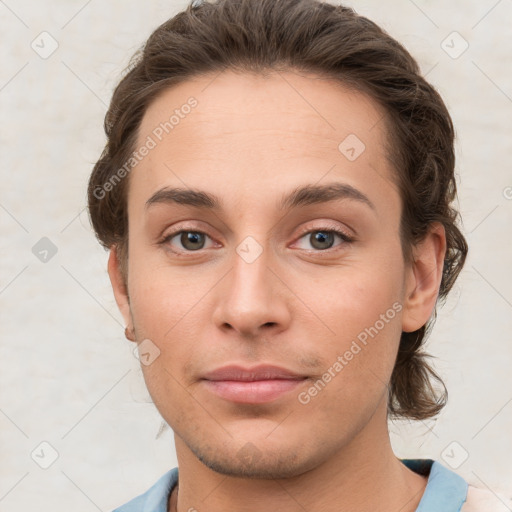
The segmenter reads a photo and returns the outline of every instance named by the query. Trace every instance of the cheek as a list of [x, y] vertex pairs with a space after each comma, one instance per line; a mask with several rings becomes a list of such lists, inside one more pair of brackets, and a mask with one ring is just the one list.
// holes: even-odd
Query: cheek
[[[393, 251], [382, 257], [377, 255], [351, 262], [349, 265], [332, 269], [328, 272], [320, 268], [314, 278], [303, 274], [300, 278], [300, 287], [315, 313], [329, 327], [332, 340], [354, 338], [377, 322], [381, 330], [389, 331], [392, 324], [400, 324], [401, 301], [403, 300], [403, 268], [399, 253]], [[381, 318], [383, 314], [386, 328], [382, 330]]]
[[[211, 293], [219, 279], [218, 273], [206, 268], [202, 270], [190, 267], [174, 268], [159, 261], [151, 264], [150, 257], [133, 259], [130, 278], [130, 304], [137, 340], [151, 340], [149, 346], [155, 345], [154, 351], [159, 356], [149, 365], [141, 365], [148, 389], [155, 402], [159, 401], [159, 396], [168, 397], [170, 391], [174, 398], [173, 403], [187, 401], [187, 393], [183, 390], [189, 383], [189, 375], [186, 371], [192, 361], [200, 368], [206, 354], [202, 345], [211, 315]], [[137, 264], [142, 261], [142, 265]]]
[[[301, 289], [305, 291], [314, 312], [328, 329], [322, 327], [322, 336], [315, 335], [319, 342], [317, 346], [328, 372], [337, 376], [333, 378], [324, 373], [326, 380], [331, 379], [333, 383], [328, 386], [345, 401], [354, 399], [356, 404], [358, 396], [379, 395], [386, 386], [392, 372], [401, 334], [403, 271], [400, 248], [390, 247], [388, 251], [357, 261], [346, 267], [337, 269], [328, 275], [319, 270], [319, 274], [314, 278], [303, 276], [300, 282]], [[313, 325], [303, 325], [305, 330], [314, 336]]]
[[153, 284], [144, 283], [134, 287], [136, 292], [132, 301], [132, 311], [137, 339], [149, 344], [156, 356], [149, 364], [144, 364], [144, 359], [141, 355], [141, 367], [146, 385], [156, 407], [161, 411], [166, 411], [166, 418], [173, 418], [173, 422], [182, 417], [187, 417], [187, 410], [195, 410], [191, 401], [183, 371], [191, 361], [201, 359], [200, 345], [197, 335], [198, 316], [205, 314], [200, 299], [204, 295], [192, 286], [183, 286], [179, 283], [162, 280], [163, 271]]
[[130, 271], [130, 305], [134, 320], [140, 336], [153, 337], [159, 341], [173, 336], [174, 331], [178, 330], [183, 334], [183, 327], [187, 322], [182, 321], [199, 314], [202, 304], [208, 302], [208, 291], [212, 289], [218, 279], [218, 275], [214, 275], [207, 269], [201, 269], [189, 267], [174, 268], [161, 259], [154, 259], [150, 254], [146, 257], [134, 258], [134, 263]]
[[347, 296], [336, 300], [325, 299], [324, 314], [330, 311], [330, 315], [324, 316], [334, 333], [319, 340], [318, 348], [324, 363], [324, 373], [305, 390], [299, 398], [300, 403], [304, 405], [305, 418], [311, 415], [318, 419], [318, 423], [328, 428], [336, 428], [340, 435], [349, 435], [355, 424], [362, 426], [368, 421], [379, 405], [387, 402], [387, 388], [393, 369], [401, 333], [401, 304], [391, 293], [380, 293], [375, 289], [361, 285], [356, 294], [356, 288], [346, 288]]

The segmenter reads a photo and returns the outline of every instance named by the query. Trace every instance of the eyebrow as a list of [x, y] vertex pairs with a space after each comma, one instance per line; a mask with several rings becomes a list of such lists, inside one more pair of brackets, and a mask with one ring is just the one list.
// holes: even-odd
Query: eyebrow
[[[337, 182], [333, 182], [325, 185], [308, 185], [300, 186], [283, 196], [277, 206], [280, 210], [297, 208], [297, 207], [323, 203], [336, 200], [349, 199], [355, 200], [367, 205], [375, 211], [375, 206], [366, 195], [351, 185]], [[196, 189], [192, 189], [165, 187], [155, 192], [146, 202], [145, 206], [146, 210], [155, 204], [178, 204], [213, 210], [222, 210], [222, 200], [218, 197], [210, 193]]]

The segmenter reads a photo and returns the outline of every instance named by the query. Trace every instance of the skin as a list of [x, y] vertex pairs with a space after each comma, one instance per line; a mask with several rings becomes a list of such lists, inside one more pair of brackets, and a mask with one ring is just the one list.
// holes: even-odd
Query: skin
[[[440, 285], [446, 242], [443, 227], [435, 223], [423, 241], [413, 248], [413, 262], [404, 262], [399, 235], [401, 204], [393, 171], [385, 153], [386, 135], [382, 109], [368, 96], [317, 76], [290, 71], [263, 76], [229, 72], [195, 78], [163, 92], [146, 110], [139, 132], [139, 144], [192, 95], [199, 103], [131, 172], [128, 199], [129, 233], [128, 287], [122, 279], [115, 246], [111, 250], [108, 269], [117, 304], [136, 341], [150, 339], [161, 353], [150, 365], [142, 365], [145, 381], [156, 407], [174, 431], [179, 472], [178, 512], [190, 509], [216, 511], [403, 511], [416, 510], [427, 480], [406, 468], [392, 452], [387, 425], [387, 390], [402, 331], [413, 331], [425, 324], [433, 312]], [[213, 394], [201, 379], [205, 372], [230, 363], [249, 367], [261, 363], [278, 365], [308, 377], [297, 389], [265, 404], [237, 404]], [[304, 184], [347, 183], [369, 198], [374, 208], [351, 197], [281, 211], [275, 205], [284, 195]], [[365, 329], [372, 325], [397, 302], [402, 308], [307, 405], [298, 401], [298, 393], [309, 389]], [[175, 203], [144, 205], [155, 192], [165, 186], [198, 189], [217, 195], [224, 209], [218, 211]], [[180, 229], [206, 233], [203, 249], [191, 250], [181, 244], [179, 235], [161, 244], [163, 237]], [[337, 146], [350, 134], [355, 134], [366, 146], [359, 158], [349, 161]], [[328, 229], [341, 229], [355, 240], [349, 243], [334, 235], [330, 248], [319, 249], [313, 236]], [[258, 243], [262, 253], [249, 264], [235, 249], [249, 235]]]

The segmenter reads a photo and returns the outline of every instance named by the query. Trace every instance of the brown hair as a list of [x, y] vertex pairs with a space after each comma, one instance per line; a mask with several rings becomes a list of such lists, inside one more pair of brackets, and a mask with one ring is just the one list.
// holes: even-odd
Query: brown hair
[[[410, 260], [412, 246], [424, 237], [432, 222], [439, 221], [446, 230], [447, 248], [439, 297], [442, 302], [452, 287], [465, 261], [468, 246], [456, 224], [458, 212], [450, 206], [456, 195], [453, 121], [437, 91], [421, 76], [417, 63], [403, 47], [373, 22], [355, 13], [352, 9], [315, 0], [219, 0], [215, 2], [193, 2], [184, 10], [158, 27], [133, 59], [127, 73], [115, 89], [105, 120], [106, 146], [91, 175], [88, 187], [88, 204], [92, 225], [101, 244], [108, 249], [114, 244], [119, 255], [123, 275], [127, 283], [128, 234], [127, 229], [127, 195], [129, 179], [121, 179], [112, 186], [108, 186], [130, 158], [134, 150], [139, 126], [146, 110], [159, 92], [198, 75], [226, 70], [264, 73], [270, 70], [299, 70], [334, 79], [368, 94], [384, 108], [389, 142], [388, 153], [397, 174], [396, 179], [402, 199], [401, 235], [404, 258]], [[389, 388], [388, 410], [391, 416], [418, 419], [435, 416], [447, 402], [447, 391], [442, 381], [429, 364], [422, 346], [435, 319], [435, 311], [430, 321], [416, 332], [402, 334], [397, 358]]]

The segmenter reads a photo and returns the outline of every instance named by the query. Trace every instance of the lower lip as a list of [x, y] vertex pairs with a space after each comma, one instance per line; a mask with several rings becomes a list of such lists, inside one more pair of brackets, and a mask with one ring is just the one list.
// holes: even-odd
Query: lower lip
[[210, 391], [223, 398], [230, 401], [240, 403], [264, 403], [272, 401], [293, 390], [303, 383], [305, 379], [271, 379], [273, 380], [250, 381], [214, 381], [206, 380], [204, 381]]

